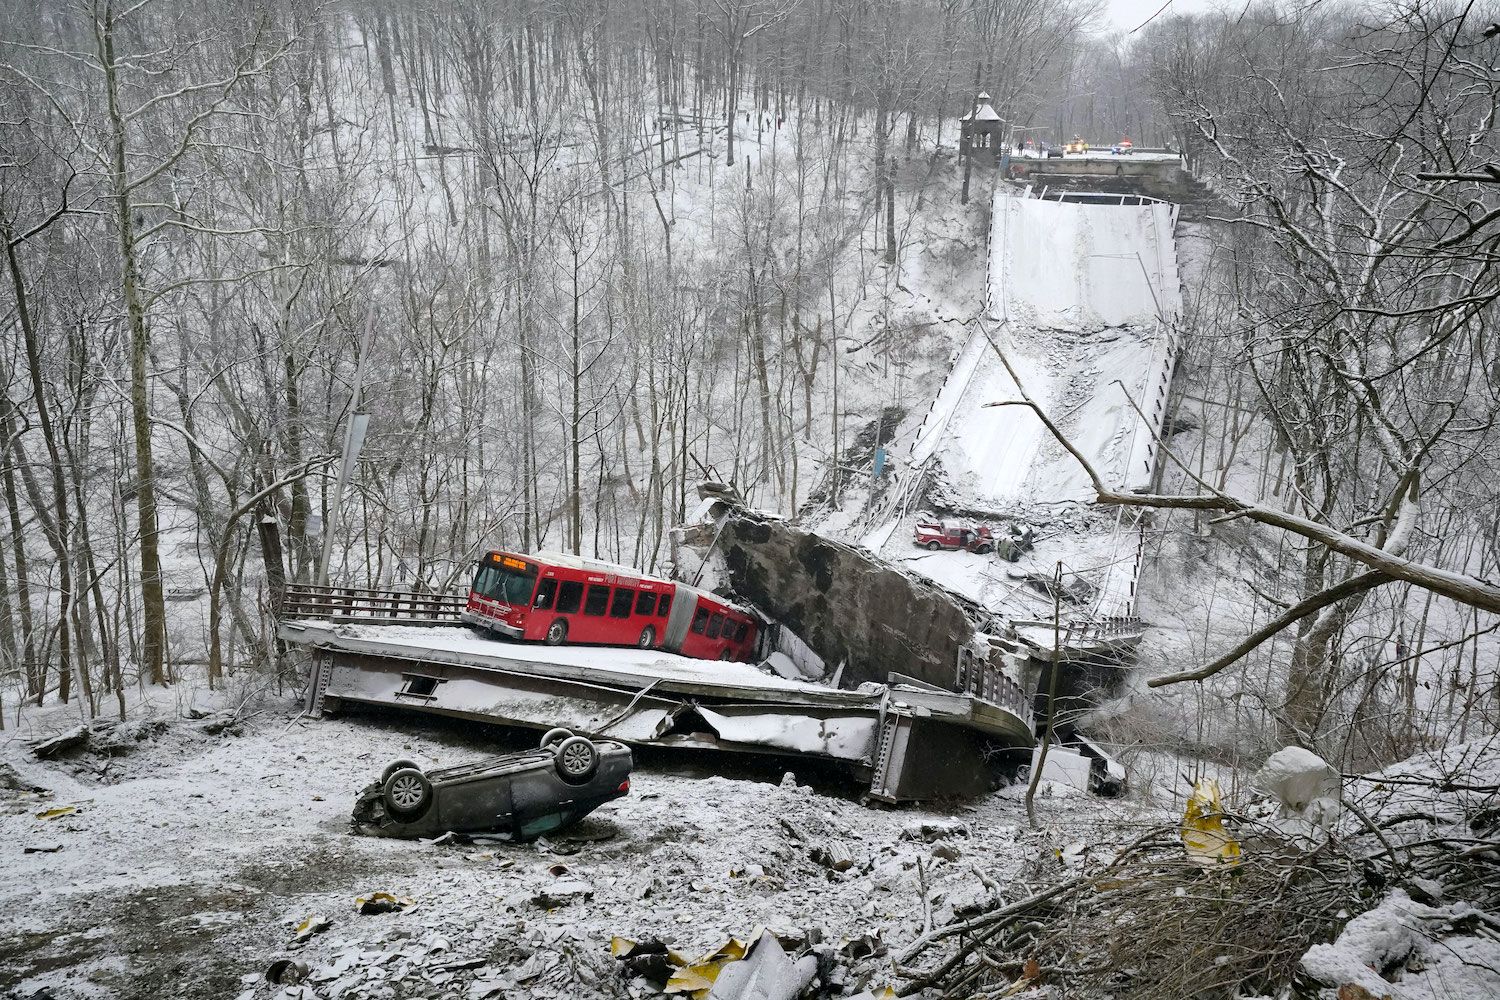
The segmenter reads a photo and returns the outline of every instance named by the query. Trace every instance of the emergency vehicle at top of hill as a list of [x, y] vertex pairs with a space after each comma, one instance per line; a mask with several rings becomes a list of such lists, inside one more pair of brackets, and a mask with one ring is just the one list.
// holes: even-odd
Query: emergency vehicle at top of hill
[[755, 658], [760, 623], [750, 613], [717, 596], [683, 584], [647, 577], [620, 565], [558, 553], [544, 552], [529, 556], [493, 550], [480, 559], [462, 620], [475, 628], [513, 638], [559, 644], [635, 645], [641, 648], [658, 648], [700, 659], [751, 661]]

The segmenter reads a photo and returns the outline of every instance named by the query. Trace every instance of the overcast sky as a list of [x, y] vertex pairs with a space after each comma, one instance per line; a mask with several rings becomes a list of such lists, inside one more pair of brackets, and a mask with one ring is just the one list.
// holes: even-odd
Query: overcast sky
[[[1138, 27], [1161, 8], [1164, 0], [1106, 0], [1106, 16], [1115, 28], [1128, 31]], [[1172, 0], [1172, 5], [1160, 16], [1164, 17], [1174, 12], [1185, 13], [1198, 13], [1213, 6], [1213, 0]]]

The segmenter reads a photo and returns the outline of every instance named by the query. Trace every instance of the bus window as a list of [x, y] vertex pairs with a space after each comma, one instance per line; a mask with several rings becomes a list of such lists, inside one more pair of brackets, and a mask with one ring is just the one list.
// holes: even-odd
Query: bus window
[[498, 561], [484, 561], [477, 572], [472, 590], [482, 597], [515, 606], [529, 606], [537, 578], [537, 568], [533, 565], [529, 566], [522, 560], [507, 558], [516, 568], [512, 568]]
[[708, 609], [703, 607], [699, 607], [694, 616], [691, 627], [691, 631], [696, 634], [703, 634], [704, 630], [709, 618], [710, 613]]
[[609, 603], [610, 586], [603, 584], [590, 584], [587, 589], [583, 610], [583, 615], [599, 617], [604, 615]]
[[636, 599], [635, 614], [640, 615], [649, 616], [655, 614], [657, 594], [647, 591], [640, 591]]
[[583, 594], [583, 583], [576, 581], [566, 580], [561, 583], [556, 604], [556, 611], [563, 614], [575, 614], [579, 609]]
[[664, 618], [668, 617], [673, 598], [671, 594], [662, 595], [658, 604], [656, 613], [657, 617]]
[[635, 600], [635, 592], [632, 588], [618, 587], [614, 590], [609, 609], [609, 617], [614, 618], [630, 618]]
[[542, 579], [538, 587], [535, 599], [533, 603], [533, 608], [539, 610], [546, 610], [551, 608], [558, 589], [558, 581], [552, 578]]
[[714, 613], [708, 621], [705, 636], [710, 639], [719, 638], [724, 621], [724, 616], [719, 613]]

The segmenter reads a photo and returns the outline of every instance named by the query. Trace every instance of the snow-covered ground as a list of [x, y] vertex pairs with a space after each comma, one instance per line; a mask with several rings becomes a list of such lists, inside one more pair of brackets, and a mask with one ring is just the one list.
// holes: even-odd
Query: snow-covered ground
[[[163, 721], [111, 759], [90, 754], [46, 764], [33, 759], [24, 742], [76, 723], [72, 710], [42, 709], [0, 741], [0, 762], [45, 795], [0, 788], [0, 987], [28, 997], [46, 987], [59, 997], [579, 998], [626, 996], [609, 954], [610, 937], [658, 937], [694, 955], [762, 924], [821, 930], [833, 944], [871, 932], [896, 947], [920, 933], [924, 881], [935, 920], [986, 894], [973, 870], [1004, 885], [1023, 875], [1065, 870], [1056, 852], [1121, 840], [1154, 815], [1129, 803], [1077, 798], [1040, 799], [1041, 829], [1031, 832], [1014, 789], [950, 808], [873, 809], [808, 786], [831, 788], [828, 775], [804, 774], [792, 785], [775, 759], [639, 757], [630, 795], [601, 809], [578, 830], [530, 845], [441, 846], [352, 836], [347, 821], [355, 793], [395, 756], [440, 766], [513, 747], [489, 729], [402, 716], [295, 721], [292, 703], [274, 700], [248, 714], [242, 735], [207, 735], [176, 715], [171, 692], [153, 706], [133, 706], [132, 725]], [[313, 980], [302, 993], [269, 986], [262, 973], [283, 956], [309, 963]], [[354, 900], [378, 890], [416, 900], [408, 912], [373, 916], [357, 914]], [[811, 848], [834, 837], [847, 843], [856, 863], [844, 874], [829, 871], [810, 858]], [[965, 831], [940, 841], [957, 852], [947, 859], [922, 837], [902, 839], [908, 826], [952, 820]], [[317, 914], [333, 923], [298, 952], [286, 947], [298, 924]], [[852, 965], [877, 990], [891, 981], [887, 958]]]

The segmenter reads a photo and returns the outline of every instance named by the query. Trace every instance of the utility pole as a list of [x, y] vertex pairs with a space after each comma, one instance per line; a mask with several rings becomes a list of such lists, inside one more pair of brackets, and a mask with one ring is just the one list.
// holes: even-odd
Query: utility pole
[[1046, 723], [1039, 753], [1034, 764], [1025, 800], [1029, 825], [1035, 829], [1034, 798], [1046, 761], [1054, 730], [1055, 707], [1060, 661], [1060, 611], [1062, 564], [1059, 560], [1056, 566], [1053, 585], [1054, 593], [1054, 639], [1053, 656], [1049, 671], [1049, 688], [1046, 711]]

